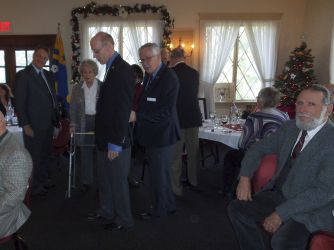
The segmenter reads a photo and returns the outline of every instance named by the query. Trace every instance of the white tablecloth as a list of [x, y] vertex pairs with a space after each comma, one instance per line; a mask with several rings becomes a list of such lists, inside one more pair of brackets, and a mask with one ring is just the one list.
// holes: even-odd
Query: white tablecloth
[[23, 146], [23, 141], [22, 128], [18, 126], [7, 126], [8, 131], [12, 133]]
[[206, 122], [204, 122], [202, 127], [200, 127], [199, 132], [199, 138], [201, 139], [205, 139], [222, 143], [228, 146], [233, 148], [238, 149], [238, 142], [241, 135], [241, 132], [221, 127], [217, 128], [212, 131], [213, 127], [210, 123]]

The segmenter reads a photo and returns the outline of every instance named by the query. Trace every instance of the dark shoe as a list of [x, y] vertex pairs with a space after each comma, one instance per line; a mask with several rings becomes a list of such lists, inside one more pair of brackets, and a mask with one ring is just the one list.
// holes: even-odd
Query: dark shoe
[[28, 250], [28, 247], [26, 242], [22, 237], [15, 233], [14, 232], [13, 236], [15, 247], [15, 249], [22, 250]]
[[48, 190], [54, 188], [55, 188], [56, 185], [49, 179], [45, 185], [43, 187]]
[[104, 227], [105, 230], [114, 231], [112, 232], [121, 231], [129, 231], [133, 230], [133, 227], [125, 227], [112, 222], [113, 223], [108, 224], [107, 223]]
[[102, 216], [97, 213], [89, 213], [87, 216], [87, 220], [90, 221], [95, 221], [102, 220], [103, 218]]
[[139, 188], [140, 184], [140, 183], [133, 178], [129, 177], [128, 180], [129, 184], [131, 188]]
[[80, 191], [83, 193], [87, 193], [90, 189], [90, 186], [88, 184], [84, 184], [80, 187]]
[[47, 193], [48, 195], [48, 190], [44, 189], [45, 188], [40, 188], [40, 189], [33, 191], [32, 191], [31, 195], [33, 198], [37, 198], [46, 199]]
[[145, 220], [150, 220], [154, 217], [153, 216], [150, 212], [143, 212], [145, 213], [140, 213], [139, 215], [140, 219]]

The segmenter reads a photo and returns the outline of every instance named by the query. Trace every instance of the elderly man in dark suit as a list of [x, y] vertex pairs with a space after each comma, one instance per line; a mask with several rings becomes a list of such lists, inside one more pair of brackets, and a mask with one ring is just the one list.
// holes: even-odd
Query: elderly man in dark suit
[[171, 163], [175, 144], [180, 138], [178, 121], [176, 109], [176, 103], [179, 86], [179, 82], [175, 73], [165, 65], [161, 61], [160, 49], [157, 44], [152, 43], [148, 43], [140, 47], [139, 52], [140, 62], [142, 63], [145, 73], [143, 90], [136, 115], [136, 134], [139, 144], [145, 147], [148, 163], [149, 174], [152, 191], [152, 197], [153, 209], [152, 213], [145, 213], [141, 215], [143, 219], [148, 219], [153, 217], [151, 216], [161, 217], [175, 212], [176, 208], [174, 195], [171, 189], [170, 174]]
[[[334, 231], [334, 187], [333, 183], [334, 173], [333, 163], [334, 159], [334, 124], [327, 119], [333, 108], [330, 95], [327, 89], [320, 85], [315, 84], [303, 90], [299, 95], [296, 102], [296, 120], [288, 121], [275, 133], [254, 144], [247, 152], [242, 162], [240, 174], [240, 179], [237, 189], [237, 200], [231, 202], [228, 209], [229, 215], [237, 236], [241, 249], [253, 250], [268, 249], [269, 245], [269, 235], [272, 235], [271, 242], [272, 249], [306, 249], [310, 234], [319, 230]], [[262, 157], [267, 154], [277, 154], [278, 160], [276, 174], [261, 191], [251, 196], [251, 178], [256, 170]]]
[[23, 128], [24, 145], [32, 156], [33, 164], [33, 176], [32, 195], [44, 195], [47, 193], [48, 181], [48, 170], [51, 155], [54, 126], [57, 122], [55, 87], [55, 79], [53, 74], [43, 68], [49, 59], [49, 52], [47, 48], [41, 47], [37, 47], [34, 52], [32, 63], [24, 69], [17, 73], [14, 87], [16, 103], [16, 109], [20, 126]]
[[113, 231], [128, 230], [132, 229], [134, 225], [130, 204], [128, 177], [130, 167], [131, 153], [131, 128], [129, 122], [130, 113], [132, 108], [132, 101], [134, 93], [135, 77], [130, 65], [122, 59], [120, 55], [114, 50], [114, 39], [108, 34], [103, 32], [99, 32], [91, 39], [90, 44], [92, 50], [95, 58], [102, 64], [106, 64], [106, 72], [104, 80], [100, 88], [99, 96], [96, 108], [96, 121], [95, 125], [98, 162], [99, 202], [99, 208], [97, 214], [88, 218], [95, 219], [102, 217], [112, 222], [105, 225], [105, 229]]
[[189, 66], [185, 62], [185, 51], [179, 47], [171, 50], [170, 61], [171, 65], [178, 77], [180, 86], [177, 102], [177, 111], [181, 129], [181, 140], [176, 143], [174, 156], [171, 173], [171, 179], [173, 192], [178, 196], [182, 196], [183, 191], [180, 179], [182, 172], [182, 155], [184, 144], [187, 154], [187, 175], [189, 184], [192, 188], [198, 186], [197, 173], [199, 162], [199, 141], [198, 136], [199, 128], [202, 124], [202, 119], [198, 101], [199, 77], [199, 72]]
[[23, 225], [30, 215], [30, 211], [23, 202], [27, 189], [29, 177], [31, 176], [32, 166], [32, 161], [28, 152], [16, 139], [14, 135], [7, 131], [6, 126], [6, 121], [1, 111], [0, 113], [0, 226], [0, 239], [14, 233]]

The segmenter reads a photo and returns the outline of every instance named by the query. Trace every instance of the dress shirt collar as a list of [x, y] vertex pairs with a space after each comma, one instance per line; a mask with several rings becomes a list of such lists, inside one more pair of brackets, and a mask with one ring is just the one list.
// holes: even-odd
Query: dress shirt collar
[[115, 60], [118, 55], [119, 55], [118, 52], [115, 51], [112, 55], [108, 60], [106, 64], [106, 71], [108, 70]]
[[175, 67], [179, 64], [184, 63], [186, 62], [183, 60], [181, 61], [180, 61], [176, 63], [175, 63], [173, 67]]
[[42, 69], [37, 68], [32, 62], [31, 64], [35, 70], [38, 75], [39, 75], [39, 71], [40, 72], [44, 75], [43, 71], [43, 67]]
[[157, 68], [151, 75], [152, 76], [151, 80], [153, 81], [160, 70], [162, 68], [163, 64], [164, 63], [160, 63], [160, 64]]

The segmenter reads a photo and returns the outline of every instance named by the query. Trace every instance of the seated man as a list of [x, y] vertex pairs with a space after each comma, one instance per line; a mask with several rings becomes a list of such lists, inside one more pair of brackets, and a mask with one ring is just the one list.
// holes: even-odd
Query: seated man
[[25, 206], [23, 202], [27, 189], [29, 177], [31, 176], [32, 166], [32, 161], [28, 152], [15, 138], [6, 128], [6, 121], [1, 111], [0, 114], [0, 226], [0, 238], [3, 238], [16, 232], [24, 223], [28, 218], [30, 214], [30, 210]]
[[[236, 191], [237, 199], [229, 203], [228, 212], [241, 249], [254, 250], [268, 249], [271, 235], [271, 249], [306, 249], [310, 234], [319, 230], [334, 231], [334, 219], [333, 215], [334, 199], [334, 187], [333, 183], [334, 171], [333, 165], [334, 159], [334, 124], [327, 118], [333, 109], [329, 91], [321, 85], [314, 84], [301, 92], [297, 98], [296, 107], [296, 120], [287, 121], [277, 132], [255, 144], [247, 152], [242, 162], [240, 173], [240, 180]], [[261, 160], [267, 154], [276, 154], [278, 159], [277, 170], [274, 176], [262, 190], [252, 196], [251, 191], [251, 180]]]
[[254, 143], [275, 132], [285, 121], [289, 120], [288, 114], [275, 108], [280, 103], [280, 95], [279, 91], [271, 87], [267, 87], [260, 90], [257, 100], [257, 112], [250, 114], [247, 118], [243, 127], [242, 134], [239, 141], [239, 150], [230, 150], [226, 155], [224, 159], [223, 180], [223, 189], [224, 195], [231, 199], [234, 196], [238, 175], [242, 159], [247, 149], [249, 149]]

